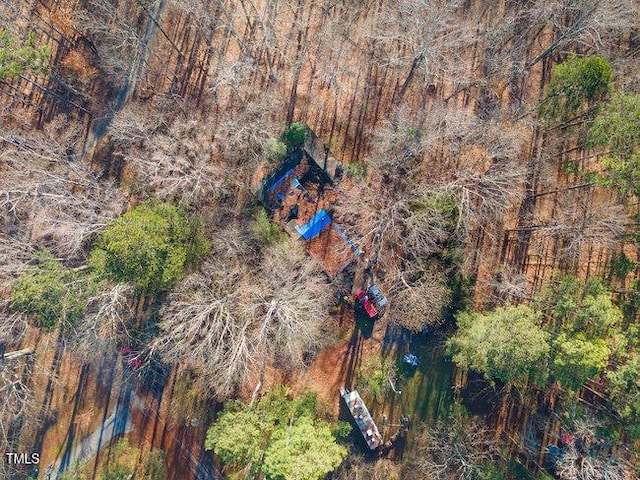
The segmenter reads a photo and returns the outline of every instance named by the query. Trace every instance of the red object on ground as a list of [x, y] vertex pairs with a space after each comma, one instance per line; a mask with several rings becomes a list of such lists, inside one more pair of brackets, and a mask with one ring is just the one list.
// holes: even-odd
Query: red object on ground
[[373, 303], [369, 298], [365, 290], [360, 289], [356, 294], [356, 299], [360, 302], [370, 318], [374, 318], [378, 313]]
[[376, 317], [377, 313], [378, 313], [373, 304], [366, 296], [363, 302], [363, 306], [370, 318]]
[[122, 356], [130, 355], [132, 353], [132, 349], [131, 348], [127, 346], [128, 347], [122, 347], [119, 352]]
[[574, 438], [571, 434], [564, 432], [561, 435], [561, 441], [564, 445], [568, 445], [570, 443], [574, 440]]
[[140, 359], [136, 358], [128, 361], [128, 363], [131, 369], [135, 371], [135, 370], [139, 369], [142, 365], [142, 361]]

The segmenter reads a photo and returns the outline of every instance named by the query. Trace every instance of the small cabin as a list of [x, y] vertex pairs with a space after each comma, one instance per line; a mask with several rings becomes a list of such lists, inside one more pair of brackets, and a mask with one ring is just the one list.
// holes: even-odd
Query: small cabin
[[270, 219], [294, 238], [304, 240], [308, 254], [322, 264], [326, 273], [332, 278], [356, 260], [361, 253], [356, 243], [347, 236], [334, 220], [335, 213], [334, 206], [338, 197], [335, 185], [342, 175], [343, 168], [335, 159], [312, 130], [308, 129], [303, 144], [291, 151], [283, 161], [272, 169], [270, 165], [263, 164], [256, 172], [252, 181], [251, 191], [269, 213]]

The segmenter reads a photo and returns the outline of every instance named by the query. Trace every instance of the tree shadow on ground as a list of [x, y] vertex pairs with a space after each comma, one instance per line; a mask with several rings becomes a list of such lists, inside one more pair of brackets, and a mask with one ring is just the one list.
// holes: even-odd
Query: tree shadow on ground
[[339, 378], [344, 378], [344, 384], [345, 388], [352, 388], [356, 372], [360, 365], [362, 358], [362, 349], [365, 340], [371, 338], [373, 330], [373, 322], [367, 321], [358, 316], [357, 313], [354, 313], [354, 325], [342, 363], [340, 370]]

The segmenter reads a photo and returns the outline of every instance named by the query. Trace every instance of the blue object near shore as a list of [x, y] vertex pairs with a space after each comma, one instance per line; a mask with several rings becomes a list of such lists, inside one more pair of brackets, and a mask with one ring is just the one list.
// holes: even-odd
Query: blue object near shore
[[413, 367], [417, 367], [419, 363], [419, 359], [415, 354], [411, 353], [405, 353], [402, 358], [403, 362], [412, 366]]

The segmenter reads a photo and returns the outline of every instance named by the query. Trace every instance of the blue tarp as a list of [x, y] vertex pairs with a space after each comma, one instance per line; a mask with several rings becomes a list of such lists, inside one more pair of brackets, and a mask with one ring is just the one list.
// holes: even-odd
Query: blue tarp
[[407, 353], [403, 355], [403, 362], [415, 367], [419, 364], [419, 359], [415, 354], [411, 353]]
[[324, 209], [320, 209], [310, 220], [308, 223], [302, 226], [295, 226], [296, 231], [306, 240], [310, 240], [316, 236], [327, 226], [331, 223], [332, 219]]
[[277, 187], [280, 183], [281, 183], [288, 177], [292, 174], [294, 169], [290, 169], [279, 179], [273, 183], [269, 189], [270, 192], [273, 192]]

